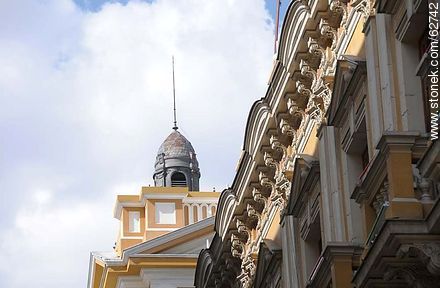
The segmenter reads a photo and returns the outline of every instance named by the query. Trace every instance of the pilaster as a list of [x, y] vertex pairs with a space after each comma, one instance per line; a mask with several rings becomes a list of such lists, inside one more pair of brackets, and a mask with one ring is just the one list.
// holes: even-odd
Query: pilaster
[[293, 287], [291, 288], [299, 287], [296, 260], [297, 255], [296, 250], [295, 237], [299, 237], [295, 234], [294, 227], [293, 228], [294, 222], [293, 216], [285, 215], [283, 219], [281, 232], [282, 234], [282, 259], [283, 263], [282, 276], [284, 287]]
[[389, 207], [386, 212], [386, 219], [398, 218], [423, 219], [423, 208], [421, 203], [416, 197], [413, 185], [412, 154], [412, 149], [416, 140], [417, 134], [411, 133], [387, 134], [383, 136], [378, 146], [382, 153], [386, 154], [386, 166], [388, 181], [388, 195]]
[[332, 287], [345, 288], [352, 288], [351, 282], [352, 278], [352, 255], [339, 255], [334, 257], [333, 256], [333, 260], [331, 264]]
[[338, 173], [338, 163], [335, 144], [335, 130], [333, 126], [323, 126], [320, 135], [320, 151], [319, 155], [320, 159], [321, 174], [321, 178], [320, 182], [322, 186], [321, 191], [323, 215], [325, 241], [344, 241], [344, 235], [346, 235], [344, 211], [344, 206], [340, 195], [341, 185]]

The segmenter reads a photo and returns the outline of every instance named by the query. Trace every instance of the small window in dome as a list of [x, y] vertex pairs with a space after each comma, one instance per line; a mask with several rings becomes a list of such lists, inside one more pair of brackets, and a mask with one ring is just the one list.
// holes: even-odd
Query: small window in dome
[[179, 172], [176, 172], [172, 174], [171, 179], [171, 186], [174, 187], [186, 187], [187, 185], [186, 178], [184, 174]]

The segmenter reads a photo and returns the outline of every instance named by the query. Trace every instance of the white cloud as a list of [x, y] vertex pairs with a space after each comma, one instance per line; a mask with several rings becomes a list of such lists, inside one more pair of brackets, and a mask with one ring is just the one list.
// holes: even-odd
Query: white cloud
[[53, 205], [47, 197], [41, 202], [41, 189], [35, 193], [36, 201], [29, 201], [18, 211], [13, 227], [4, 231], [0, 234], [0, 256], [4, 260], [0, 262], [1, 287], [27, 287], [31, 285], [37, 287], [84, 287], [87, 275], [87, 260], [89, 256], [90, 246], [104, 248], [102, 243], [106, 243], [106, 250], [112, 250], [112, 241], [116, 236], [116, 220], [111, 218], [110, 206], [114, 198], [109, 196], [101, 202], [93, 203], [77, 203], [73, 205], [66, 203], [62, 206]]
[[34, 195], [34, 199], [37, 204], [42, 205], [46, 204], [50, 201], [52, 197], [52, 193], [50, 190], [44, 189], [37, 189]]
[[[215, 185], [217, 192], [231, 183], [242, 144], [246, 119], [252, 102], [264, 95], [272, 59], [272, 25], [262, 0], [209, 1], [187, 0], [183, 1], [159, 0], [152, 3], [131, 0], [126, 6], [115, 3], [107, 4], [97, 13], [83, 12], [69, 0], [23, 1], [0, 1], [0, 71], [0, 128], [3, 134], [0, 144], [0, 209], [2, 213], [0, 220], [0, 287], [28, 287], [30, 280], [35, 287], [80, 287], [85, 285], [89, 250], [110, 249], [115, 239], [112, 215], [114, 193], [137, 193], [141, 184], [148, 185], [151, 181], [155, 154], [160, 144], [172, 130], [172, 99], [171, 56], [175, 54], [178, 125], [196, 149], [202, 173], [201, 188], [208, 191]], [[13, 270], [20, 266], [23, 270]]]

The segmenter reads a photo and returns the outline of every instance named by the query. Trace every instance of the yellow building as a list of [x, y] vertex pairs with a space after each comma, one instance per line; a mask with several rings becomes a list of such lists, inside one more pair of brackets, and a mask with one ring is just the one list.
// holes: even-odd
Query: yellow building
[[196, 288], [232, 287], [236, 288], [305, 287], [329, 288], [368, 287], [440, 287], [440, 142], [435, 140], [438, 119], [428, 105], [429, 98], [436, 94], [429, 89], [430, 51], [438, 51], [438, 32], [429, 34], [428, 19], [428, 0], [297, 0], [291, 2], [285, 16], [275, 61], [265, 96], [252, 106], [248, 119], [242, 156], [231, 188], [221, 193], [215, 221], [215, 234], [210, 247], [200, 252], [195, 278]]
[[118, 195], [114, 211], [114, 217], [120, 221], [120, 228], [113, 252], [91, 252], [88, 287], [93, 288], [156, 287], [160, 288], [189, 287], [193, 285], [195, 268], [198, 254], [202, 248], [208, 246], [213, 236], [214, 217], [216, 211], [219, 192], [199, 192], [199, 185], [200, 172], [195, 152], [190, 142], [175, 129], [166, 139], [160, 147], [156, 157], [154, 177], [155, 187], [142, 187], [140, 195]]

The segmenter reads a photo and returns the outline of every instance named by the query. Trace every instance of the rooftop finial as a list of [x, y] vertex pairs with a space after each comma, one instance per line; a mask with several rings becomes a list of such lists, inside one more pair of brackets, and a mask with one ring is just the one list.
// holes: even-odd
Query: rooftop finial
[[175, 83], [174, 66], [174, 56], [172, 56], [172, 65], [173, 83], [173, 98], [174, 116], [174, 127], [172, 129], [176, 130], [178, 129], [177, 125], [176, 114], [176, 107], [175, 90]]

